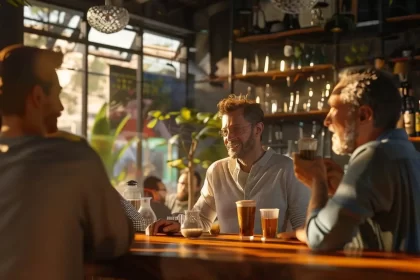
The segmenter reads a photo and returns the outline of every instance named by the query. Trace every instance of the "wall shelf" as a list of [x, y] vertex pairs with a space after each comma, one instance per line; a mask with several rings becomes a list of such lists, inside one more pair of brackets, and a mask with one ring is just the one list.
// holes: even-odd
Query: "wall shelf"
[[281, 113], [269, 114], [265, 116], [265, 121], [268, 122], [277, 122], [281, 121], [286, 122], [298, 122], [303, 121], [301, 122], [316, 121], [323, 121], [328, 113], [327, 109], [322, 111], [298, 112], [299, 113]]
[[411, 14], [413, 15], [408, 15], [404, 16], [396, 17], [387, 18], [386, 21], [390, 23], [398, 22], [411, 21], [420, 20], [420, 14]]
[[409, 140], [414, 143], [420, 143], [420, 137], [409, 137]]
[[250, 72], [245, 75], [239, 74], [235, 75], [235, 79], [239, 80], [243, 80], [253, 78], [271, 78], [274, 80], [278, 77], [283, 77], [294, 76], [300, 74], [306, 74], [313, 73], [319, 71], [328, 70], [333, 69], [334, 66], [331, 64], [321, 64], [319, 65], [309, 66], [305, 66], [300, 69], [298, 69], [282, 71], [277, 70], [265, 72]]
[[308, 28], [304, 28], [285, 31], [278, 32], [274, 33], [264, 34], [254, 35], [241, 37], [236, 39], [237, 42], [242, 43], [249, 43], [265, 41], [273, 40], [281, 38], [289, 38], [295, 36], [305, 35], [313, 33], [319, 33], [324, 32], [324, 29], [320, 27], [310, 27]]

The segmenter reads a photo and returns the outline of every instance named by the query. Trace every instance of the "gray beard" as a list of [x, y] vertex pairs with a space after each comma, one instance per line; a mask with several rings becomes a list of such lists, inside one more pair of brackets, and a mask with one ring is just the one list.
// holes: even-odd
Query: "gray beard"
[[334, 133], [332, 139], [333, 144], [332, 147], [333, 152], [338, 155], [351, 155], [351, 154], [355, 149], [355, 141], [357, 137], [356, 126], [356, 122], [353, 120], [346, 122], [346, 126], [344, 135], [344, 139], [339, 139], [338, 135]]

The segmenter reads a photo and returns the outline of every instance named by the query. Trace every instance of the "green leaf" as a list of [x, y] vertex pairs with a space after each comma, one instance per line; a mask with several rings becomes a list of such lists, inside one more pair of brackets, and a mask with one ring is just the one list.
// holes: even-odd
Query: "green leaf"
[[114, 138], [118, 138], [118, 137], [126, 125], [127, 123], [131, 118], [128, 114], [118, 125], [114, 133]]
[[181, 169], [185, 169], [186, 167], [185, 163], [184, 162], [185, 158], [181, 158], [181, 159], [172, 160], [167, 162], [168, 165], [175, 168]]
[[216, 138], [219, 137], [219, 131], [217, 128], [206, 126], [208, 127], [204, 127], [195, 137], [195, 139], [200, 140], [204, 139], [208, 137], [212, 137]]
[[96, 114], [92, 128], [91, 134], [94, 135], [110, 135], [111, 131], [110, 127], [110, 123], [108, 117], [107, 118], [108, 104], [104, 103], [99, 112]]
[[203, 121], [207, 119], [212, 117], [212, 114], [210, 113], [198, 113], [196, 117], [199, 121]]
[[148, 114], [149, 117], [157, 118], [161, 116], [162, 114], [162, 112], [157, 110], [153, 110], [155, 111], [149, 111]]
[[207, 160], [205, 160], [201, 162], [201, 164], [202, 168], [206, 169], [209, 168], [210, 164], [211, 166], [211, 161]]
[[192, 117], [192, 113], [190, 109], [186, 108], [182, 108], [180, 112], [180, 116], [186, 121], [190, 121]]
[[201, 162], [201, 160], [197, 158], [194, 158], [193, 161], [194, 164], [200, 164]]
[[113, 160], [113, 166], [119, 161], [120, 161], [126, 152], [132, 145], [135, 142], [139, 141], [139, 138], [137, 137], [133, 137], [126, 143], [124, 145], [115, 155], [114, 153]]
[[158, 121], [158, 119], [156, 118], [148, 122], [147, 127], [150, 129], [154, 128], [156, 125]]
[[178, 140], [180, 136], [179, 134], [175, 134], [177, 135], [173, 135], [168, 141], [168, 143], [176, 143]]
[[176, 117], [175, 120], [178, 125], [187, 124], [185, 123], [190, 123], [190, 121], [185, 119], [180, 115]]

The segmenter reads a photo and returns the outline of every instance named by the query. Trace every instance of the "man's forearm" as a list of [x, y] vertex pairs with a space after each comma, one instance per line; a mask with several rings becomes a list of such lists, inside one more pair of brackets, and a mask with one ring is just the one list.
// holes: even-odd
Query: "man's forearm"
[[328, 182], [326, 178], [315, 178], [313, 181], [311, 196], [307, 212], [307, 219], [310, 219], [311, 216], [313, 211], [317, 209], [321, 209], [325, 206], [328, 201]]

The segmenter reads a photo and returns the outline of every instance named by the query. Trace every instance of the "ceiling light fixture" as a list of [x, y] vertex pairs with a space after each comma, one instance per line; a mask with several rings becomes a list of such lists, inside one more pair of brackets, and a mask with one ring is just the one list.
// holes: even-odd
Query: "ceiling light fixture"
[[115, 1], [113, 2], [118, 2], [119, 6], [112, 5], [111, 0], [105, 0], [105, 5], [99, 6], [94, 6], [89, 9], [87, 13], [87, 19], [90, 26], [100, 32], [108, 34], [115, 33], [124, 29], [127, 25], [129, 21], [129, 14], [128, 10], [122, 7], [122, 0]]

